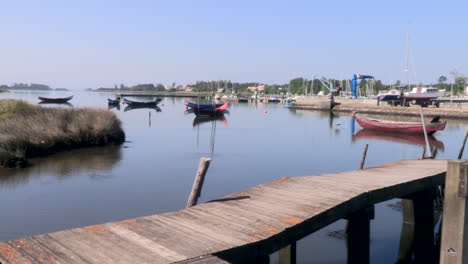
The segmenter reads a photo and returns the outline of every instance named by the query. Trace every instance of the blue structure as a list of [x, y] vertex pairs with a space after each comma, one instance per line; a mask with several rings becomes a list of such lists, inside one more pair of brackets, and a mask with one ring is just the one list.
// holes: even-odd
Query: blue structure
[[369, 75], [366, 75], [354, 74], [353, 77], [351, 84], [352, 93], [352, 97], [353, 99], [357, 98], [357, 91], [358, 81], [365, 79], [374, 79], [374, 77]]

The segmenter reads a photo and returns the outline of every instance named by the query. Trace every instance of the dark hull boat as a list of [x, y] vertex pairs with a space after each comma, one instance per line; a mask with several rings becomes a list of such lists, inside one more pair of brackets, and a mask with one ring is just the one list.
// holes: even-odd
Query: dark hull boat
[[40, 102], [47, 103], [65, 103], [72, 99], [73, 98], [73, 94], [72, 96], [61, 98], [51, 98], [43, 97], [39, 96], [38, 99], [42, 101]]
[[220, 106], [216, 108], [188, 108], [187, 112], [191, 112], [198, 116], [208, 116], [212, 117], [224, 115], [227, 111], [228, 103], [223, 103], [225, 104], [220, 104]]
[[129, 105], [124, 108], [124, 112], [125, 112], [137, 109], [153, 109], [157, 112], [161, 112], [162, 111], [161, 108], [155, 105]]
[[161, 98], [158, 98], [154, 101], [135, 101], [129, 100], [124, 98], [125, 103], [129, 106], [133, 107], [144, 106], [152, 106], [154, 107], [158, 105], [162, 100]]
[[200, 109], [198, 110], [214, 110], [221, 107], [225, 106], [227, 109], [227, 103], [209, 104], [198, 104], [190, 102], [187, 102], [186, 105], [187, 108], [190, 108], [194, 110]]
[[[399, 122], [382, 120], [374, 119], [368, 119], [360, 117], [355, 112], [352, 117], [358, 122], [360, 126], [366, 129], [376, 130], [381, 131], [402, 133], [415, 134], [423, 134], [424, 132], [423, 126], [421, 122]], [[439, 117], [435, 117], [430, 123], [426, 123], [425, 125], [427, 133], [430, 135], [440, 130], [444, 130], [446, 125], [446, 121], [439, 121]]]

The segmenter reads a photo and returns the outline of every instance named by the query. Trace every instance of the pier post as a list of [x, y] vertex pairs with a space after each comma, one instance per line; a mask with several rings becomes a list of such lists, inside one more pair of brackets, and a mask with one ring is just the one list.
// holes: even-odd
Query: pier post
[[294, 242], [292, 243], [286, 247], [280, 250], [279, 251], [279, 264], [296, 264], [296, 242]]
[[347, 249], [348, 247], [347, 262], [349, 264], [353, 264], [358, 263], [362, 264], [369, 263], [370, 259], [369, 255], [370, 251], [370, 219], [374, 217], [372, 217], [373, 207], [369, 207], [358, 211], [353, 213], [348, 217], [347, 236]]
[[400, 238], [400, 245], [398, 255], [398, 263], [410, 263], [413, 256], [414, 258], [414, 263], [435, 263], [437, 254], [434, 251], [435, 247], [434, 234], [434, 203], [436, 195], [435, 189], [427, 189], [422, 191], [403, 197], [402, 202], [403, 220]]
[[412, 258], [413, 253], [414, 231], [414, 210], [413, 201], [409, 199], [401, 199], [402, 209], [402, 227], [400, 237], [400, 241], [398, 253], [398, 263], [410, 263]]
[[440, 263], [443, 264], [468, 263], [468, 223], [467, 219], [468, 213], [467, 192], [468, 160], [449, 160], [448, 162], [445, 185], [445, 193], [443, 215], [442, 238], [440, 253]]
[[187, 203], [187, 207], [190, 207], [196, 205], [198, 201], [198, 199], [201, 193], [201, 191], [206, 173], [209, 167], [211, 160], [210, 158], [202, 157], [200, 160], [198, 168], [196, 173], [195, 178], [189, 198]]
[[436, 257], [435, 251], [434, 230], [434, 211], [435, 189], [428, 189], [414, 194], [410, 196], [413, 201], [414, 211], [414, 259], [415, 263], [435, 263]]

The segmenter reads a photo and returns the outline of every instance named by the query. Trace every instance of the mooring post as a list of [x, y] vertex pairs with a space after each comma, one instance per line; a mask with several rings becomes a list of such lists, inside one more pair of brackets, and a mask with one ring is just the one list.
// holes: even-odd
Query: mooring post
[[210, 158], [202, 157], [200, 160], [198, 168], [196, 173], [195, 178], [189, 198], [187, 203], [187, 207], [190, 207], [196, 205], [198, 201], [204, 181], [205, 175], [209, 167], [211, 160]]
[[421, 121], [423, 129], [423, 133], [425, 138], [426, 148], [426, 153], [432, 154], [431, 151], [428, 139], [426, 126], [425, 125], [424, 117], [422, 109], [422, 106], [420, 106], [420, 111]]
[[468, 136], [468, 129], [465, 134], [465, 136], [461, 147], [459, 152], [458, 159], [461, 159], [462, 158], [465, 146]]
[[279, 251], [279, 264], [296, 264], [296, 242], [294, 242], [292, 243], [286, 247], [280, 250]]
[[369, 207], [358, 211], [353, 213], [348, 217], [347, 234], [347, 249], [348, 247], [347, 262], [349, 264], [355, 264], [359, 263], [362, 264], [369, 263], [370, 259], [369, 252], [370, 254], [370, 219], [373, 218], [373, 207]]
[[360, 165], [360, 169], [363, 169], [364, 167], [366, 157], [368, 148], [368, 144], [366, 144], [364, 150], [361, 161]]
[[440, 253], [440, 263], [443, 264], [468, 263], [468, 223], [467, 219], [468, 213], [467, 192], [468, 160], [449, 160], [448, 163], [445, 184], [445, 191], [443, 215], [442, 238]]

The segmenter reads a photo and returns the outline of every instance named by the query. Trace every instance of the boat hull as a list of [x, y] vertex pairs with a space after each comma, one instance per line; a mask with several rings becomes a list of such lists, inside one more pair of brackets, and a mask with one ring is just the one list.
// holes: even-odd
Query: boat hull
[[140, 106], [143, 107], [147, 106], [148, 107], [153, 107], [158, 105], [158, 104], [163, 100], [159, 98], [154, 101], [147, 101], [143, 102], [139, 101], [135, 101], [129, 100], [124, 98], [125, 103], [129, 106], [136, 107]]
[[[365, 129], [368, 129], [381, 131], [402, 133], [415, 134], [423, 134], [424, 130], [423, 125], [419, 123], [410, 123], [400, 122], [402, 123], [394, 122], [387, 122], [379, 120], [367, 119], [359, 117], [355, 112], [352, 117], [359, 123], [359, 125]], [[446, 121], [439, 121], [441, 122], [429, 123], [425, 123], [427, 133], [432, 134], [436, 132], [444, 129], [446, 125]]]
[[43, 97], [39, 96], [38, 99], [45, 103], [65, 103], [72, 99], [74, 97], [72, 96], [71, 96], [63, 98], [51, 98]]
[[198, 109], [203, 110], [213, 110], [220, 107], [224, 105], [226, 103], [212, 104], [199, 104], [188, 102], [186, 104], [187, 108], [190, 108], [194, 110]]

